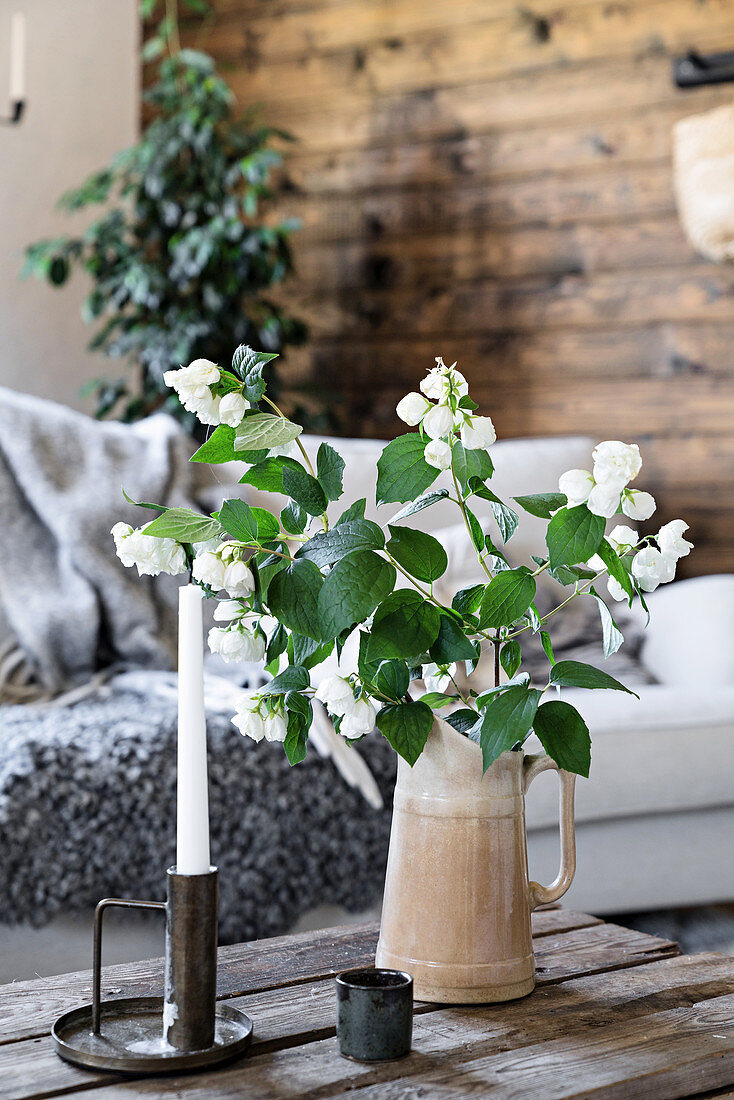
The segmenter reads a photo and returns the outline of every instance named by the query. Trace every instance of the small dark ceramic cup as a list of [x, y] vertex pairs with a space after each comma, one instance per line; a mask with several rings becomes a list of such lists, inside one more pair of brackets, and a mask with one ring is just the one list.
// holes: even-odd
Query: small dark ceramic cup
[[337, 1000], [337, 1018], [336, 1029], [339, 1051], [344, 1057], [361, 1062], [389, 1061], [406, 1056], [411, 1050], [413, 1010], [413, 980], [411, 975], [402, 971], [386, 969], [358, 969], [340, 973], [336, 978]]

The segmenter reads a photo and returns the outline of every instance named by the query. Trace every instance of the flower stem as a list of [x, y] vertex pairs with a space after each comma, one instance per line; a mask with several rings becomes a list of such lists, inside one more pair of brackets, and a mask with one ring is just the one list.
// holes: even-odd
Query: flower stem
[[452, 454], [451, 471], [452, 477], [457, 495], [457, 502], [460, 508], [471, 543], [476, 552], [479, 563], [490, 581], [493, 579], [493, 575], [487, 566], [480, 552], [475, 546], [463, 496], [461, 492], [457, 477], [455, 472]]

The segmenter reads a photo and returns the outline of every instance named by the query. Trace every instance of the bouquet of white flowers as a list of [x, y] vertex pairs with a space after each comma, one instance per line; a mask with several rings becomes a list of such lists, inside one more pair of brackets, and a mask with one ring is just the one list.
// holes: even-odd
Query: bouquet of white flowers
[[[638, 446], [609, 440], [594, 449], [591, 470], [570, 470], [560, 478], [559, 491], [513, 498], [519, 509], [547, 521], [546, 555], [523, 565], [509, 564], [506, 552], [520, 515], [492, 491], [494, 428], [490, 417], [477, 415], [464, 376], [438, 358], [417, 391], [399, 401], [398, 416], [416, 430], [387, 443], [378, 462], [377, 504], [405, 504], [384, 526], [365, 518], [366, 499], [354, 502], [330, 525], [327, 506], [341, 497], [344, 461], [330, 444], [321, 443], [314, 468], [299, 438], [302, 428], [288, 420], [267, 396], [262, 369], [273, 356], [238, 347], [229, 370], [202, 359], [165, 377], [188, 409], [216, 428], [191, 461], [209, 463], [244, 461], [250, 466], [240, 482], [287, 498], [280, 515], [231, 498], [212, 516], [145, 503], [162, 514], [137, 531], [121, 523], [112, 529], [119, 557], [142, 574], [187, 573], [218, 603], [208, 645], [227, 660], [264, 660], [272, 678], [262, 690], [243, 694], [232, 722], [251, 739], [282, 742], [292, 765], [305, 757], [314, 696], [327, 707], [337, 731], [352, 743], [377, 728], [411, 766], [423, 750], [436, 712], [481, 747], [485, 771], [503, 751], [520, 747], [533, 730], [560, 768], [587, 776], [590, 764], [590, 734], [578, 710], [549, 691], [558, 687], [629, 690], [604, 671], [585, 663], [555, 660], [548, 622], [572, 599], [590, 595], [600, 607], [605, 657], [618, 650], [624, 638], [594, 585], [605, 578], [612, 599], [632, 601], [673, 579], [677, 560], [691, 550], [683, 520], [670, 521], [653, 538], [620, 523], [606, 536], [606, 522], [619, 513], [632, 520], [648, 520], [656, 505], [649, 493], [628, 487], [642, 468]], [[408, 517], [448, 497], [462, 518], [484, 580], [455, 593], [449, 604], [436, 598], [433, 584], [448, 570], [447, 554], [437, 538], [403, 524]], [[358, 637], [357, 665], [312, 687], [310, 670], [341, 650], [355, 631]], [[547, 684], [534, 686], [522, 668], [522, 638], [538, 633], [548, 660]], [[570, 591], [543, 617], [535, 610], [536, 579], [545, 572]], [[494, 653], [494, 687], [478, 692], [469, 686], [484, 646]], [[487, 500], [501, 536], [497, 546], [472, 510], [473, 499]], [[449, 487], [432, 488], [442, 471], [448, 471]]]

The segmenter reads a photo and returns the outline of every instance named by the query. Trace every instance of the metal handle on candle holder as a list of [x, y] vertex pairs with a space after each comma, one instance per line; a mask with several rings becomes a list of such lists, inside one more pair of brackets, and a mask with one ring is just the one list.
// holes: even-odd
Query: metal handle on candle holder
[[167, 906], [165, 902], [144, 901], [132, 899], [107, 898], [100, 901], [96, 907], [94, 921], [93, 976], [92, 1029], [94, 1034], [100, 1034], [101, 998], [101, 969], [102, 947], [102, 919], [106, 909], [115, 907], [120, 908], [154, 910], [166, 910]]

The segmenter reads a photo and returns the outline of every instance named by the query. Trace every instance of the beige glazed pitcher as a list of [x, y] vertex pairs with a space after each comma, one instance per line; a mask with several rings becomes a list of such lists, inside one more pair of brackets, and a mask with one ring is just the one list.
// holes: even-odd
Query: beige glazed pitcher
[[[560, 770], [550, 757], [526, 755], [520, 751], [505, 751], [482, 777], [481, 748], [440, 719], [436, 719], [424, 750], [413, 768], [399, 758], [381, 926], [375, 965], [409, 971], [414, 977], [415, 999], [440, 1003], [491, 1003], [523, 997], [534, 989], [535, 975], [530, 914], [538, 905], [556, 901], [569, 889], [575, 872], [574, 798], [575, 775]], [[560, 790], [561, 870], [548, 888], [528, 880], [524, 796], [533, 779], [545, 769], [559, 770]]]

